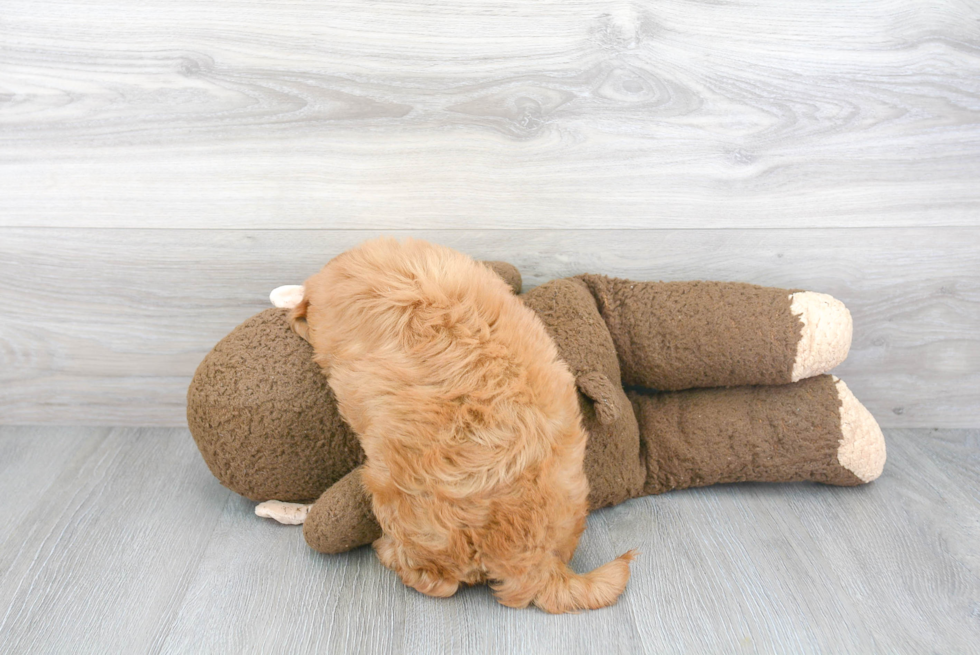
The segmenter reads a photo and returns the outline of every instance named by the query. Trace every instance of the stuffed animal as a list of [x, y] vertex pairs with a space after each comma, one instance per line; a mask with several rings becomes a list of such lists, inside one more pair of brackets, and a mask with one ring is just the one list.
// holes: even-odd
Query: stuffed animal
[[[520, 296], [538, 314], [576, 378], [583, 421], [589, 436], [584, 466], [590, 485], [590, 508], [595, 509], [670, 490], [737, 481], [809, 481], [846, 486], [870, 482], [882, 474], [886, 445], [876, 421], [838, 378], [824, 374], [846, 358], [851, 338], [851, 316], [842, 303], [825, 294], [719, 282], [634, 282], [595, 274], [550, 281]], [[282, 287], [273, 292], [273, 302], [280, 306], [252, 317], [219, 342], [198, 368], [188, 391], [187, 417], [190, 430], [209, 468], [225, 487], [260, 503], [255, 513], [287, 523], [303, 523], [306, 542], [320, 552], [337, 553], [370, 543], [381, 535], [357, 469], [364, 457], [355, 435], [340, 417], [327, 381], [312, 359], [312, 348], [288, 326], [287, 309], [300, 299], [301, 287]], [[520, 293], [520, 273], [507, 263], [486, 262]]]

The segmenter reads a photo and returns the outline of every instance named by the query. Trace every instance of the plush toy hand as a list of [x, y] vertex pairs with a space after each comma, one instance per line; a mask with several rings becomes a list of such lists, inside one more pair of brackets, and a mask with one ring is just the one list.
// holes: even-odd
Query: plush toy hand
[[304, 523], [312, 505], [308, 504], [283, 502], [278, 500], [270, 500], [258, 504], [255, 508], [255, 514], [260, 517], [265, 518], [270, 518], [282, 524], [291, 525], [299, 525]]
[[614, 385], [605, 374], [596, 371], [592, 371], [578, 376], [576, 382], [578, 389], [587, 397], [593, 401], [593, 406], [600, 425], [608, 425], [614, 423], [621, 415], [621, 407], [618, 396], [623, 392], [620, 384]]

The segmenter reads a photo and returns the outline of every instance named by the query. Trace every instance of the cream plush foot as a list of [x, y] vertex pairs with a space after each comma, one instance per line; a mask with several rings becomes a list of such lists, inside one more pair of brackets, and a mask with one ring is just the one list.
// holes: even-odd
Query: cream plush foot
[[850, 313], [843, 303], [829, 295], [815, 292], [799, 292], [790, 295], [791, 311], [803, 324], [792, 373], [793, 382], [827, 372], [843, 362], [849, 351], [852, 335], [852, 321]]
[[258, 504], [255, 508], [255, 514], [260, 517], [273, 519], [282, 524], [291, 525], [300, 525], [304, 523], [312, 505], [293, 503], [289, 503], [276, 500], [270, 500]]
[[301, 301], [303, 296], [303, 285], [285, 285], [276, 288], [270, 294], [270, 300], [276, 308], [291, 309], [298, 305]]
[[871, 414], [855, 397], [842, 380], [834, 376], [833, 379], [842, 404], [840, 410], [842, 435], [838, 452], [838, 460], [841, 465], [853, 473], [864, 482], [871, 482], [881, 475], [886, 458], [886, 450], [884, 438], [881, 429]]

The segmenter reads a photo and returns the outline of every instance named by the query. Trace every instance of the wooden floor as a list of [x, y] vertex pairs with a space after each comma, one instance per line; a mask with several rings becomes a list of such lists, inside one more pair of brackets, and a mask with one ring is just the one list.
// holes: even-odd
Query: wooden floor
[[976, 652], [980, 637], [980, 430], [886, 430], [890, 460], [880, 481], [862, 488], [836, 488], [813, 485], [728, 485], [637, 500], [593, 514], [573, 564], [587, 570], [632, 547], [641, 550], [629, 587], [616, 607], [556, 618], [535, 610], [514, 611], [495, 604], [486, 587], [467, 588], [450, 599], [432, 600], [406, 588], [365, 548], [340, 556], [322, 556], [306, 547], [299, 528], [282, 526], [253, 516], [253, 504], [222, 488], [207, 471], [186, 429], [4, 427], [0, 429], [0, 493], [7, 508], [0, 540], [0, 653], [105, 652], [154, 652], [577, 653], [582, 652], [715, 653], [821, 653]]

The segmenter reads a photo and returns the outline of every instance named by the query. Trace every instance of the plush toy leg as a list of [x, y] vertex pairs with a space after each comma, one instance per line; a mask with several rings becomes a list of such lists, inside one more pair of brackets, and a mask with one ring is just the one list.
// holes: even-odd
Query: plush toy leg
[[[632, 494], [636, 497], [691, 487], [738, 481], [812, 481], [845, 486], [867, 483], [880, 476], [885, 460], [885, 443], [877, 423], [838, 378], [824, 375], [789, 385], [696, 390], [646, 395], [631, 392], [630, 399], [639, 424], [642, 456], [646, 470], [646, 483]], [[310, 509], [303, 528], [308, 545], [322, 553], [339, 553], [374, 542], [383, 533], [372, 513], [370, 496], [363, 487], [358, 467], [324, 493]], [[621, 464], [624, 471], [630, 468], [624, 460]]]
[[835, 485], [850, 486], [872, 481], [880, 475], [885, 461], [885, 445], [880, 429], [870, 414], [836, 377], [825, 375], [780, 386], [694, 390], [647, 395], [629, 394], [639, 422], [648, 475], [643, 494], [656, 494], [675, 489], [741, 481], [813, 481]]
[[845, 359], [851, 343], [851, 315], [841, 302], [825, 294], [791, 291], [739, 283], [701, 282], [636, 282], [585, 274], [579, 277], [587, 284], [612, 335], [622, 369], [622, 383], [662, 390], [766, 384], [785, 384], [828, 371]]

